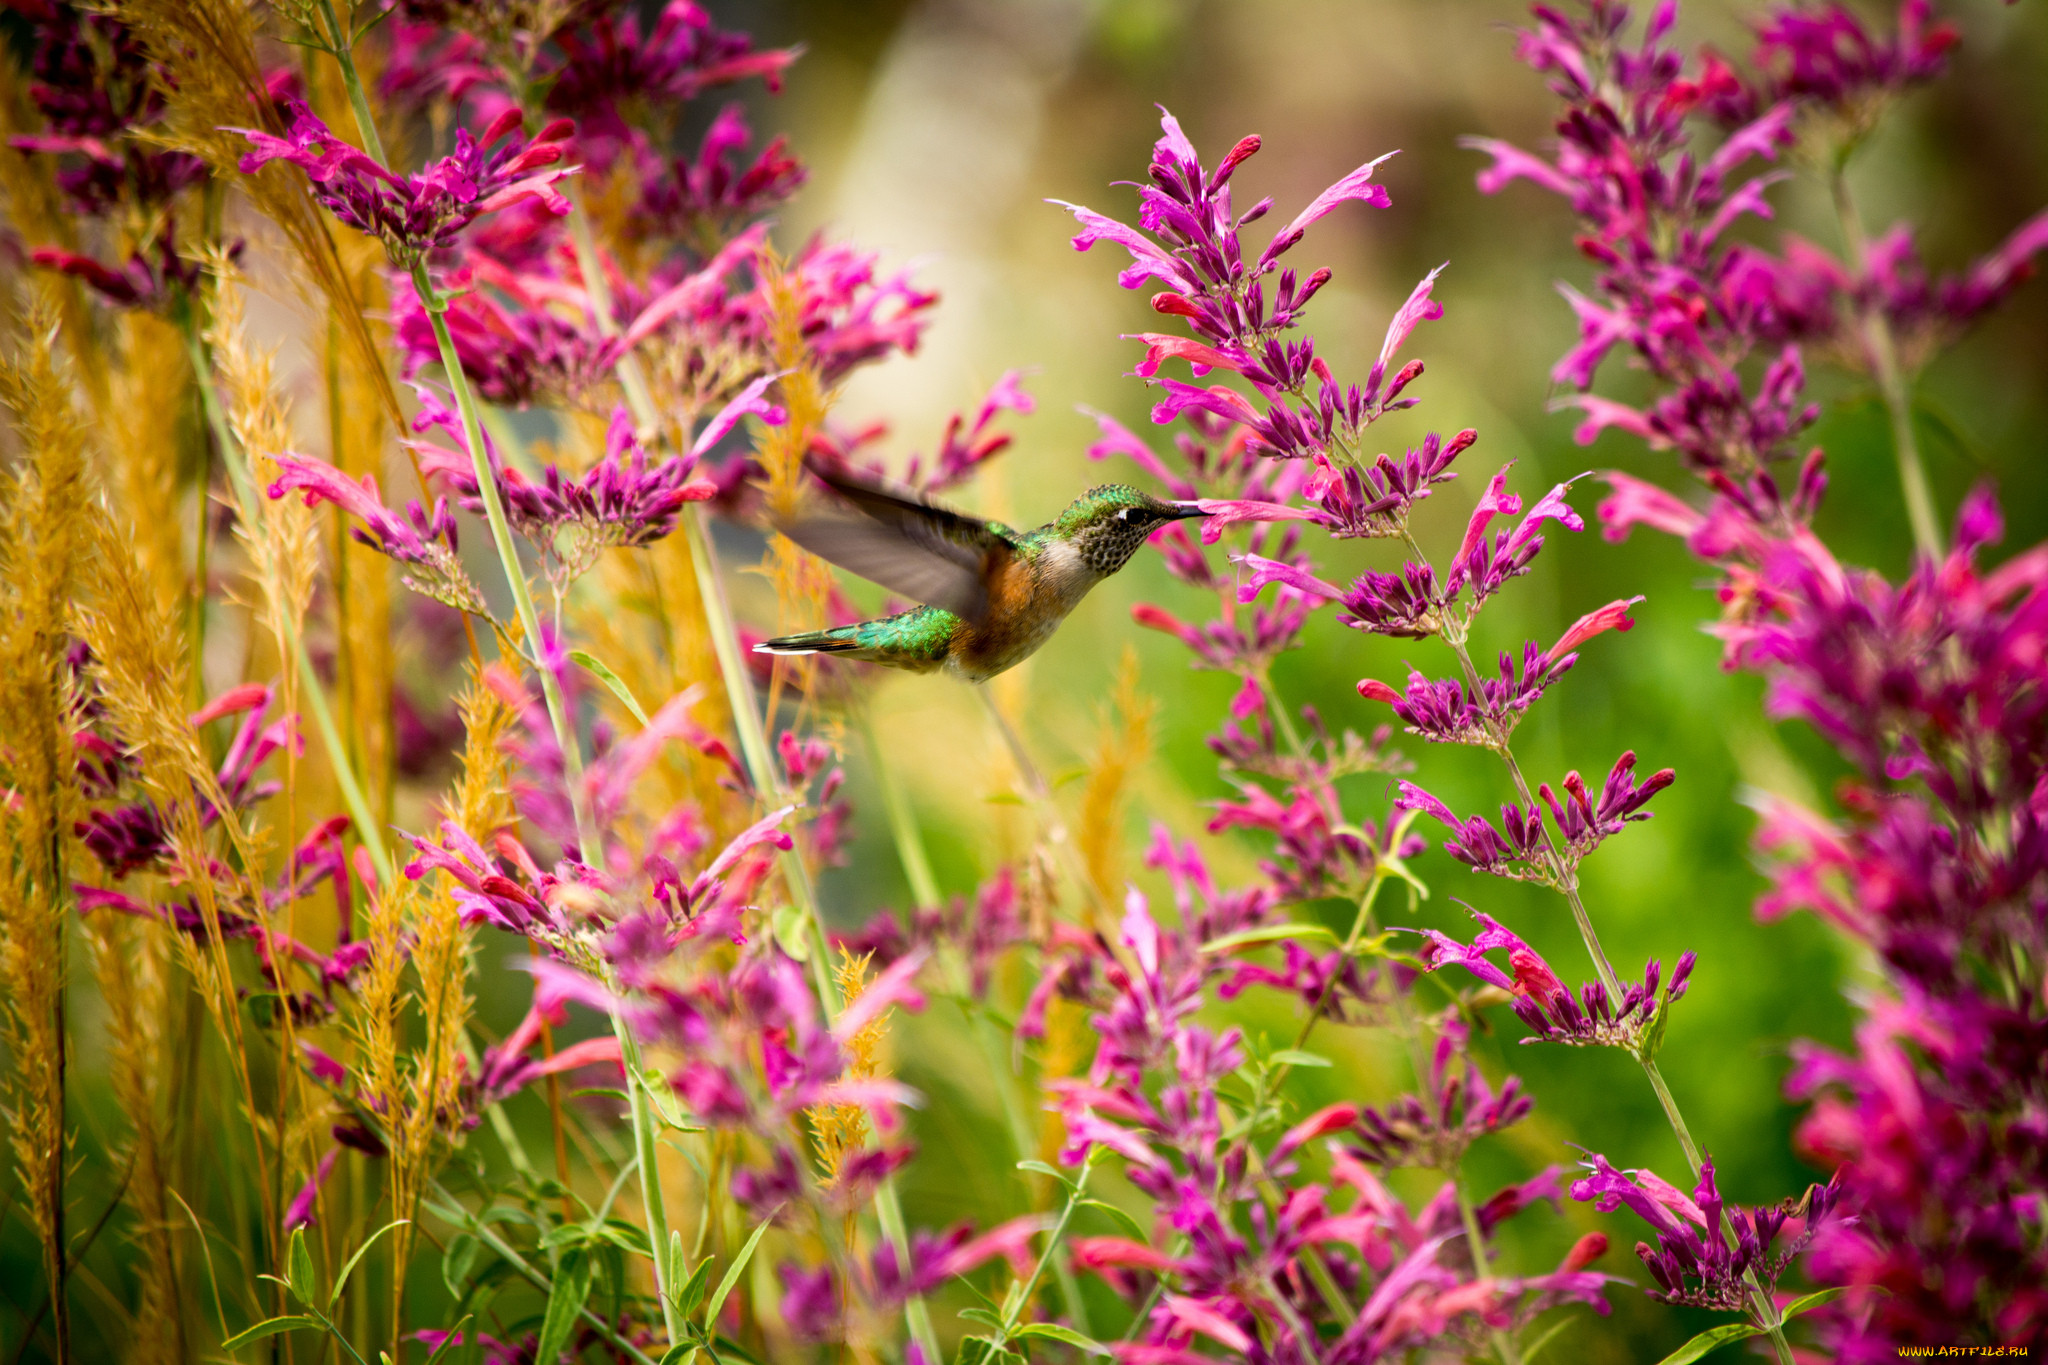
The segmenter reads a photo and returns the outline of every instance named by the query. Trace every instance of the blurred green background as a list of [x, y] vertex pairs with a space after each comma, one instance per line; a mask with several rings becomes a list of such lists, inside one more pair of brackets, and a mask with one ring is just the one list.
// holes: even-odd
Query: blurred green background
[[[1570, 415], [1549, 410], [1546, 372], [1575, 334], [1555, 282], [1588, 280], [1565, 203], [1524, 185], [1489, 199], [1472, 182], [1485, 159], [1456, 145], [1471, 132], [1543, 147], [1555, 106], [1541, 80], [1512, 56], [1522, 6], [1498, 0], [1262, 4], [1149, 0], [872, 3], [821, 0], [718, 10], [771, 42], [808, 44], [783, 96], [757, 99], [760, 126], [787, 128], [814, 177], [783, 219], [786, 241], [823, 229], [912, 264], [945, 298], [921, 355], [863, 374], [843, 396], [842, 419], [891, 421], [893, 451], [930, 451], [947, 412], [969, 407], [1004, 368], [1027, 367], [1040, 407], [998, 466], [959, 498], [974, 509], [1036, 524], [1086, 484], [1134, 474], [1089, 463], [1087, 403], [1154, 437], [1128, 333], [1158, 328], [1142, 296], [1116, 287], [1121, 252], [1074, 253], [1058, 197], [1127, 218], [1154, 139], [1157, 102], [1174, 111], [1208, 161], [1252, 131], [1265, 146], [1236, 176], [1238, 203], [1273, 194], [1279, 220], [1358, 163], [1395, 147], [1387, 211], [1346, 206], [1319, 224], [1291, 260], [1335, 269], [1308, 328], [1341, 378], [1369, 367], [1388, 316], [1423, 272], [1448, 260], [1436, 292], [1447, 316], [1420, 329], [1408, 352], [1428, 361], [1419, 407], [1376, 426], [1377, 450], [1474, 425], [1481, 439], [1420, 522], [1425, 546], [1453, 544], [1483, 474], [1509, 458], [1525, 495], [1582, 470], [1616, 467], [1683, 489], [1674, 462], [1618, 435], [1576, 448]], [[1759, 925], [1747, 788], [1826, 805], [1840, 765], [1806, 728], [1763, 719], [1758, 678], [1721, 671], [1705, 570], [1668, 539], [1643, 531], [1622, 546], [1561, 534], [1484, 617], [1480, 652], [1554, 637], [1577, 615], [1616, 596], [1645, 594], [1634, 633], [1600, 638], [1519, 732], [1531, 779], [1602, 773], [1624, 748], [1680, 775], [1650, 823], [1634, 826], [1586, 865], [1586, 897], [1621, 972], [1694, 948], [1702, 960], [1673, 1024], [1663, 1067], [1733, 1199], [1774, 1201], [1817, 1176], [1790, 1149], [1797, 1110], [1779, 1097], [1791, 1038], [1849, 1042], [1852, 994], [1871, 983], [1849, 946], [1809, 916]], [[1948, 77], [1898, 106], [1856, 164], [1852, 179], [1873, 231], [1910, 218], [1936, 268], [1959, 268], [2048, 201], [2048, 17], [2039, 5], [1944, 4], [1965, 35]], [[1161, 712], [1158, 758], [1139, 776], [1128, 830], [1134, 847], [1154, 818], [1194, 836], [1225, 787], [1201, 741], [1225, 710], [1231, 680], [1190, 670], [1177, 643], [1129, 624], [1135, 600], [1201, 618], [1205, 604], [1146, 556], [1096, 593], [1015, 682], [1045, 769], [1076, 769], [1093, 746], [1120, 652], [1134, 644]], [[1922, 433], [1945, 518], [1974, 480], [1995, 479], [2010, 517], [2005, 553], [2048, 530], [2048, 485], [2036, 472], [2048, 399], [2048, 288], [2035, 282], [1922, 377]], [[1484, 1188], [1575, 1157], [1574, 1142], [1682, 1178], [1683, 1160], [1634, 1064], [1609, 1052], [1516, 1046], [1522, 1030], [1503, 1009], [1479, 1050], [1491, 1077], [1517, 1071], [1539, 1100], [1531, 1123], [1475, 1150], [1470, 1167]], [[1007, 781], [995, 740], [960, 688], [940, 679], [887, 681], [879, 721], [910, 779], [948, 890], [966, 892], [1025, 837], [1016, 809], [986, 802]], [[1002, 1217], [1017, 1199], [990, 1093], [959, 1089], [979, 1068], [954, 1016], [900, 1022], [896, 1056], [929, 1097], [907, 1195], [913, 1221]], [[1844, 560], [1901, 573], [1909, 544], [1881, 410], [1866, 388], [1809, 360], [1832, 482], [1820, 529]], [[1352, 691], [1357, 678], [1451, 669], [1440, 645], [1382, 640], [1340, 628], [1325, 611], [1276, 675], [1284, 694], [1362, 731], [1389, 718]], [[1554, 896], [1471, 874], [1434, 847], [1419, 863], [1434, 892], [1422, 922], [1463, 930], [1457, 896], [1513, 925], [1573, 981], [1590, 974], [1564, 906]], [[1605, 1324], [1585, 1312], [1553, 1349], [1576, 1361], [1655, 1359], [1712, 1319], [1655, 1305], [1623, 1287]], [[1319, 1043], [1340, 1065], [1316, 1074], [1302, 1101], [1383, 1100], [1410, 1080], [1388, 1037], [1333, 1029]], [[1599, 1268], [1641, 1280], [1630, 1220], [1571, 1209], [1516, 1219], [1503, 1268], [1545, 1270], [1584, 1228], [1604, 1225], [1615, 1245]], [[1491, 758], [1403, 738], [1424, 782], [1459, 810], [1490, 809], [1509, 794]], [[870, 814], [852, 867], [826, 882], [837, 913], [851, 917], [904, 895], [878, 814]], [[1749, 6], [1690, 3], [1678, 36], [1747, 54]], [[1837, 249], [1828, 207], [1810, 184], [1777, 189], [1778, 225]], [[1262, 839], [1198, 836], [1226, 885], [1251, 877]], [[1317, 546], [1327, 576], [1393, 561], [1386, 545]], [[1292, 1038], [1287, 1010], [1254, 992], [1236, 1019]], [[1353, 814], [1384, 812], [1384, 779], [1349, 781]], [[1618, 357], [1601, 373], [1602, 392], [1641, 392]], [[1589, 518], [1600, 489], [1589, 481], [1575, 500]]]

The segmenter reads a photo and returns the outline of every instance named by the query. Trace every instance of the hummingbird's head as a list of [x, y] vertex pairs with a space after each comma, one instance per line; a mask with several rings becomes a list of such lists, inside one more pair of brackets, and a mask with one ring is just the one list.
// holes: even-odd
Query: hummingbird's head
[[1091, 488], [1072, 503], [1054, 523], [1054, 532], [1077, 551], [1088, 570], [1102, 577], [1121, 570], [1155, 529], [1168, 522], [1205, 515], [1194, 506], [1159, 499], [1130, 486], [1113, 484]]

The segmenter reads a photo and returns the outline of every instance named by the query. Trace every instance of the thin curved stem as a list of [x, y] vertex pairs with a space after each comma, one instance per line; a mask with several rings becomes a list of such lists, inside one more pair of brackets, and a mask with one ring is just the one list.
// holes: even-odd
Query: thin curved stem
[[[1912, 412], [1912, 381], [1903, 368], [1892, 328], [1881, 302], [1871, 301], [1858, 306], [1858, 323], [1866, 359], [1888, 414], [1904, 504], [1917, 548], [1927, 558], [1939, 560], [1943, 553], [1943, 538], [1933, 498], [1918, 447]], [[1861, 281], [1869, 275], [1869, 254], [1866, 233], [1846, 179], [1845, 154], [1835, 157], [1828, 174], [1829, 188], [1853, 279]]]

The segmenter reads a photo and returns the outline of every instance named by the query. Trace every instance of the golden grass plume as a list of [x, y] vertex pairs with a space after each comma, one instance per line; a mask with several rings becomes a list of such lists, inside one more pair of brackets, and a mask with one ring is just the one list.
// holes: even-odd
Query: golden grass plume
[[1082, 795], [1076, 839], [1090, 881], [1104, 904], [1118, 904], [1122, 895], [1124, 827], [1131, 775], [1145, 764], [1152, 750], [1152, 728], [1159, 702], [1141, 690], [1137, 651], [1126, 643], [1119, 667], [1114, 692], [1102, 715], [1099, 736]]
[[0, 520], [0, 581], [8, 585], [0, 606], [0, 716], [7, 717], [0, 755], [7, 810], [0, 826], [0, 1031], [12, 1059], [4, 1091], [10, 1142], [30, 1221], [42, 1242], [54, 1303], [60, 1356], [69, 1348], [69, 1323], [62, 1286], [66, 1276], [65, 1195], [66, 939], [72, 901], [67, 866], [74, 806], [72, 684], [65, 616], [79, 577], [90, 513], [84, 431], [58, 367], [55, 310], [45, 296], [25, 317], [23, 350], [0, 365], [0, 395], [20, 443], [22, 462], [5, 480], [5, 518]]

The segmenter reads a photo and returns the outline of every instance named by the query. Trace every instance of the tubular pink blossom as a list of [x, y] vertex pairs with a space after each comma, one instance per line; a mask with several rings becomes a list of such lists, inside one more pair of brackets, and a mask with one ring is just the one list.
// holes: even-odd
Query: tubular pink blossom
[[1075, 251], [1087, 251], [1098, 241], [1110, 241], [1125, 248], [1132, 256], [1132, 264], [1119, 274], [1119, 284], [1128, 289], [1138, 289], [1147, 278], [1156, 278], [1178, 291], [1193, 292], [1198, 289], [1179, 261], [1136, 229], [1082, 206], [1055, 199], [1045, 201], [1072, 212], [1083, 229], [1071, 239]]
[[1232, 557], [1234, 561], [1250, 567], [1253, 571], [1251, 578], [1238, 587], [1238, 599], [1241, 604], [1253, 602], [1267, 584], [1278, 582], [1309, 595], [1340, 601], [1344, 595], [1343, 590], [1312, 575], [1300, 568], [1253, 554]]
[[728, 275], [753, 258], [767, 239], [767, 223], [757, 223], [737, 235], [700, 269], [649, 302], [634, 319], [606, 349], [603, 363], [612, 364], [673, 317], [698, 307], [721, 289]]
[[1600, 475], [1614, 492], [1598, 504], [1596, 514], [1602, 525], [1602, 537], [1615, 543], [1624, 540], [1633, 526], [1642, 524], [1683, 539], [1689, 538], [1706, 524], [1707, 517], [1675, 495], [1657, 486], [1618, 471], [1608, 471]]
[[1370, 183], [1370, 177], [1378, 167], [1398, 152], [1389, 152], [1357, 168], [1325, 189], [1272, 240], [1260, 257], [1260, 266], [1267, 266], [1300, 241], [1307, 228], [1344, 202], [1356, 200], [1374, 207], [1386, 208], [1391, 206], [1391, 198], [1384, 186]]
[[1590, 394], [1574, 394], [1563, 400], [1565, 406], [1576, 407], [1586, 414], [1586, 420], [1574, 429], [1573, 438], [1578, 445], [1590, 445], [1607, 427], [1616, 427], [1657, 446], [1662, 442], [1643, 412], [1625, 404]]
[[314, 1208], [321, 1190], [332, 1171], [341, 1150], [340, 1146], [332, 1146], [320, 1158], [314, 1171], [304, 1183], [289, 1205], [284, 1216], [284, 1227], [287, 1232], [317, 1223]]
[[1103, 459], [1113, 455], [1123, 455], [1173, 489], [1177, 496], [1192, 496], [1196, 490], [1192, 484], [1171, 472], [1150, 447], [1115, 418], [1084, 405], [1077, 409], [1095, 421], [1101, 432], [1101, 439], [1088, 446], [1086, 454], [1092, 459]]
[[1166, 1295], [1164, 1304], [1170, 1316], [1188, 1328], [1207, 1336], [1234, 1351], [1249, 1352], [1253, 1345], [1252, 1339], [1218, 1310], [1208, 1304], [1185, 1295]]
[[1243, 396], [1224, 386], [1200, 388], [1170, 379], [1162, 380], [1168, 396], [1155, 405], [1152, 411], [1152, 421], [1163, 426], [1191, 408], [1206, 411], [1233, 422], [1252, 424], [1259, 422], [1259, 414]]
[[1115, 1236], [1096, 1236], [1070, 1239], [1076, 1269], [1091, 1270], [1107, 1267], [1138, 1269], [1161, 1273], [1175, 1269], [1178, 1264], [1173, 1258], [1152, 1247]]
[[1430, 297], [1435, 280], [1447, 266], [1448, 262], [1432, 270], [1416, 286], [1390, 322], [1378, 360], [1379, 366], [1387, 366], [1417, 325], [1422, 321], [1440, 319], [1444, 313], [1443, 306]]
[[1323, 515], [1314, 510], [1261, 501], [1244, 499], [1199, 499], [1195, 503], [1206, 516], [1201, 529], [1201, 539], [1203, 544], [1216, 544], [1226, 526], [1242, 522], [1267, 522], [1291, 520], [1322, 521]]
[[1577, 649], [1580, 644], [1598, 634], [1610, 630], [1626, 631], [1633, 628], [1634, 622], [1628, 614], [1633, 605], [1645, 599], [1639, 596], [1617, 600], [1579, 618], [1543, 657], [1545, 668], [1554, 667], [1563, 656]]
[[787, 420], [786, 410], [765, 400], [761, 396], [768, 386], [784, 376], [785, 370], [760, 376], [752, 381], [717, 413], [693, 442], [690, 453], [693, 458], [700, 458], [711, 450], [747, 415], [757, 415], [767, 426], [780, 426]]
[[1573, 180], [1547, 161], [1501, 140], [1479, 137], [1469, 137], [1459, 140], [1462, 146], [1494, 157], [1494, 164], [1478, 173], [1476, 186], [1484, 194], [1498, 193], [1517, 178], [1527, 179], [1545, 189], [1568, 198], [1575, 195], [1577, 187]]
[[1227, 355], [1196, 339], [1168, 334], [1143, 333], [1139, 334], [1124, 334], [1123, 339], [1139, 340], [1147, 344], [1147, 353], [1134, 372], [1138, 376], [1149, 378], [1155, 376], [1163, 360], [1170, 357], [1188, 361], [1198, 373], [1211, 369], [1226, 369], [1242, 374], [1246, 363], [1242, 358]]
[[1523, 507], [1519, 495], [1505, 493], [1505, 482], [1510, 466], [1504, 466], [1492, 478], [1474, 509], [1461, 542], [1451, 561], [1454, 564], [1462, 563], [1483, 540], [1488, 525], [1495, 515], [1518, 515]]
[[924, 997], [914, 986], [914, 978], [929, 955], [927, 950], [919, 949], [899, 959], [864, 987], [859, 997], [849, 1004], [833, 1025], [832, 1033], [843, 1045], [894, 1005], [900, 1004], [913, 1011], [923, 1009]]
[[1399, 704], [1404, 700], [1403, 695], [1386, 684], [1375, 679], [1362, 679], [1356, 685], [1357, 690], [1362, 697], [1390, 704]]

